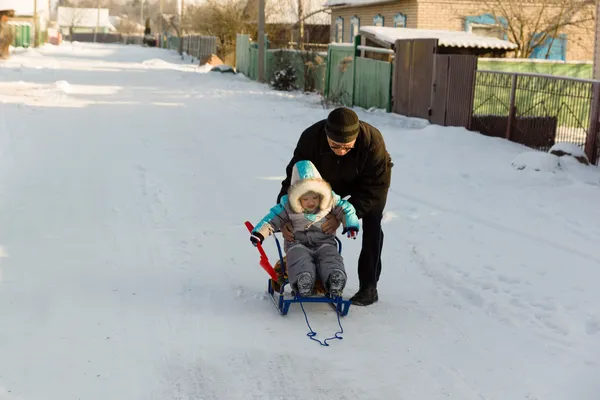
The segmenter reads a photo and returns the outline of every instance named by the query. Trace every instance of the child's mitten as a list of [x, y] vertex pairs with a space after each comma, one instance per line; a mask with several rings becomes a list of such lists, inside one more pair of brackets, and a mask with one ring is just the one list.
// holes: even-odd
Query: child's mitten
[[264, 240], [264, 239], [263, 235], [258, 232], [255, 232], [251, 234], [250, 240], [253, 244], [255, 247], [259, 244], [262, 244]]
[[356, 238], [358, 235], [358, 228], [354, 227], [346, 227], [342, 232], [342, 234], [346, 234], [348, 238], [356, 239]]

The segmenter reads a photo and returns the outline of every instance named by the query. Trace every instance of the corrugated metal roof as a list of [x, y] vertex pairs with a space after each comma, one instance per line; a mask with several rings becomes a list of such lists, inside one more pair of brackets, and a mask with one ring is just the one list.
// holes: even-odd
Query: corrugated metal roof
[[326, 7], [339, 6], [362, 6], [378, 4], [383, 3], [388, 3], [394, 0], [326, 0], [325, 5]]
[[422, 29], [402, 28], [382, 27], [366, 26], [359, 29], [362, 32], [368, 33], [387, 43], [394, 44], [396, 40], [401, 39], [419, 39], [417, 38], [438, 39], [439, 46], [451, 47], [474, 48], [503, 49], [509, 50], [516, 49], [518, 46], [514, 43], [496, 38], [483, 36], [461, 31], [431, 30]]

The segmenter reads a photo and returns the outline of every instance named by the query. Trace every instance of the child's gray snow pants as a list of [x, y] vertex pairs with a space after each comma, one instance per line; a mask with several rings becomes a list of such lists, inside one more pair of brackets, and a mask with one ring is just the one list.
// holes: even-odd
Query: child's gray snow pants
[[344, 283], [347, 279], [343, 259], [336, 246], [331, 244], [323, 244], [313, 249], [310, 249], [302, 244], [296, 244], [287, 251], [286, 260], [289, 284], [294, 288], [299, 274], [306, 272], [310, 273], [314, 284], [318, 275], [321, 280], [325, 288], [330, 275], [333, 271], [338, 270], [342, 272], [344, 276]]

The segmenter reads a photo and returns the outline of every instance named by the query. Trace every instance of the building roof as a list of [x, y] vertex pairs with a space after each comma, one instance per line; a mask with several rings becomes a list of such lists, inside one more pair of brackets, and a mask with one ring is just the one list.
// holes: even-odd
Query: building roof
[[324, 7], [350, 6], [363, 6], [394, 2], [394, 0], [321, 0], [325, 2]]
[[366, 26], [360, 28], [360, 32], [366, 36], [370, 36], [391, 46], [399, 39], [437, 39], [440, 46], [450, 47], [477, 48], [509, 50], [516, 49], [518, 46], [514, 43], [496, 38], [477, 35], [472, 33], [460, 31], [432, 30], [421, 29], [401, 28]]
[[113, 30], [115, 29], [109, 19], [109, 9], [105, 8], [100, 8], [99, 21], [98, 20], [98, 8], [85, 8], [63, 7], [58, 7], [57, 24], [64, 27], [71, 26], [90, 28], [95, 28], [98, 21], [100, 27], [107, 27]]

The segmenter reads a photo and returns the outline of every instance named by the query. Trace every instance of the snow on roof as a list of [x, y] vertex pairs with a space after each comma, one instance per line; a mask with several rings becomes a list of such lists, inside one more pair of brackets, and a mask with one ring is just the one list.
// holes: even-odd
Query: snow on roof
[[[270, 2], [266, 14], [266, 23], [273, 24], [295, 24], [298, 20], [298, 0], [280, 0], [278, 1]], [[324, 11], [315, 14], [304, 20], [305, 24], [322, 25], [331, 25], [331, 16], [329, 12]], [[303, 15], [307, 15], [311, 13], [325, 8], [322, 0], [303, 0], [304, 9], [303, 10]]]
[[[82, 8], [58, 7], [57, 22], [59, 26], [73, 26], [91, 28], [96, 27], [98, 15], [98, 8]], [[105, 8], [100, 9], [99, 27], [105, 27], [114, 28], [110, 22], [109, 17], [109, 9]]]
[[425, 38], [438, 39], [440, 46], [450, 47], [504, 49], [516, 49], [517, 45], [508, 41], [496, 38], [477, 35], [472, 33], [459, 31], [434, 30], [402, 28], [365, 26], [360, 28], [360, 31], [372, 35], [378, 39], [393, 45], [397, 39], [412, 39]]
[[378, 4], [383, 3], [388, 3], [393, 0], [326, 0], [325, 5], [326, 7], [339, 6], [362, 6]]

